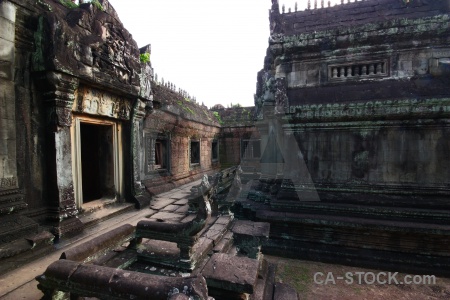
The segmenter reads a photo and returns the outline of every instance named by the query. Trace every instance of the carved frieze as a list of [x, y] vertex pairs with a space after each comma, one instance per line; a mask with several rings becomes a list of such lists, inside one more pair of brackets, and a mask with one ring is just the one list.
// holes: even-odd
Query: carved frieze
[[104, 116], [119, 119], [126, 120], [130, 120], [131, 105], [130, 100], [126, 99], [120, 97], [106, 92], [91, 88], [82, 87], [78, 91], [78, 96], [76, 100], [76, 104], [74, 107], [75, 111], [81, 113], [85, 113], [93, 115]]
[[441, 98], [443, 99], [433, 98], [435, 99], [419, 100], [415, 99], [399, 100], [376, 101], [355, 103], [311, 104], [292, 106], [288, 107], [292, 118], [304, 121], [353, 120], [365, 120], [381, 118], [384, 119], [407, 119], [412, 118], [447, 117], [450, 115], [450, 98]]
[[17, 178], [15, 177], [9, 177], [5, 178], [0, 178], [0, 189], [3, 190], [10, 189], [14, 189], [18, 187], [17, 180]]

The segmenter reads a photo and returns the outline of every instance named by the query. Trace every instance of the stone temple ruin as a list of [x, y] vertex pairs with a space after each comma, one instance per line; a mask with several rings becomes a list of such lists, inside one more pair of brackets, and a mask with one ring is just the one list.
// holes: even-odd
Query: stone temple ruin
[[169, 82], [157, 81], [150, 61], [139, 58], [151, 53], [150, 45], [139, 48], [107, 0], [77, 4], [63, 0], [3, 0], [0, 4], [0, 263], [2, 273], [52, 250], [52, 244], [75, 235], [109, 217], [135, 209], [152, 211], [135, 226], [125, 225], [63, 253], [37, 280], [46, 297], [144, 298], [163, 299], [296, 299], [296, 293], [290, 286], [274, 283], [274, 265], [268, 264], [262, 254], [268, 254], [401, 271], [450, 275], [450, 132], [449, 127], [450, 105], [450, 3], [446, 0], [383, 0], [345, 1], [335, 6], [309, 1], [306, 11], [286, 9], [274, 0], [269, 13], [270, 37], [263, 68], [257, 75], [255, 106], [226, 108], [218, 104], [211, 109], [198, 104], [188, 93]]

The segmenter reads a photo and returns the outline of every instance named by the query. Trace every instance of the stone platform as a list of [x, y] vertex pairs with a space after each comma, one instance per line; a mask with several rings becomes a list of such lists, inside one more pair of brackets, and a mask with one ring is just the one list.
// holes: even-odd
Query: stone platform
[[[444, 209], [438, 210], [426, 210], [417, 208], [380, 205], [357, 205], [350, 203], [334, 203], [319, 201], [284, 200], [268, 192], [254, 191], [255, 183], [249, 182], [243, 189], [240, 197], [236, 202], [235, 213], [238, 218], [270, 223], [270, 240], [263, 245], [262, 252], [271, 255], [373, 268], [422, 274], [435, 273], [446, 277], [450, 276], [450, 228], [449, 223], [450, 211]], [[285, 208], [280, 206], [281, 201]]]
[[[200, 230], [193, 233], [195, 238], [187, 244], [181, 240], [185, 239], [181, 233], [177, 232], [178, 227], [185, 229], [186, 225], [198, 218], [198, 214], [188, 212], [188, 199], [192, 195], [190, 191], [198, 182], [158, 195], [152, 201], [147, 213], [136, 225], [125, 224], [62, 253], [60, 259], [53, 262], [41, 276], [35, 277], [39, 282], [39, 287], [48, 298], [65, 295], [87, 297], [108, 298], [112, 297], [111, 290], [120, 289], [120, 293], [116, 293], [114, 297], [118, 299], [133, 297], [139, 298], [153, 296], [156, 292], [163, 293], [167, 299], [179, 299], [175, 297], [195, 296], [199, 299], [214, 299], [218, 300], [247, 299], [261, 300], [278, 299], [298, 299], [297, 292], [285, 288], [276, 286], [274, 280], [275, 266], [267, 263], [260, 252], [261, 246], [268, 240], [270, 227], [267, 223], [236, 220], [232, 215], [210, 215]], [[202, 284], [203, 279], [207, 284], [207, 293], [190, 291], [199, 291], [194, 287]], [[290, 298], [274, 298], [274, 294], [285, 295], [287, 292]], [[183, 255], [185, 245], [190, 245], [188, 255]], [[120, 284], [134, 288], [124, 289]], [[144, 282], [154, 282], [150, 286]], [[80, 273], [72, 273], [76, 269]]]

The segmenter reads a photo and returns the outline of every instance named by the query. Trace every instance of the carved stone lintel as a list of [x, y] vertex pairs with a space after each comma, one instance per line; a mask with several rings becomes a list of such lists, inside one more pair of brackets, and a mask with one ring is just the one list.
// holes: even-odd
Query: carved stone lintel
[[84, 113], [92, 115], [102, 116], [129, 121], [131, 113], [131, 100], [123, 97], [120, 97], [104, 91], [92, 88], [80, 87], [78, 90], [75, 106], [75, 110], [80, 113]]

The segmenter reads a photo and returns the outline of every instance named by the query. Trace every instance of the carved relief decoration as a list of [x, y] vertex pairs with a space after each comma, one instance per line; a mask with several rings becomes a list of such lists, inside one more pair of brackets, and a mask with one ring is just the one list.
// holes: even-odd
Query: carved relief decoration
[[109, 117], [119, 119], [125, 120], [129, 120], [130, 118], [131, 105], [130, 100], [119, 97], [115, 95], [110, 94], [106, 92], [95, 89], [83, 87], [79, 89], [75, 107], [76, 112]]
[[291, 118], [304, 121], [318, 121], [354, 119], [356, 120], [385, 119], [424, 118], [440, 117], [449, 116], [450, 112], [450, 98], [432, 98], [434, 99], [419, 100], [415, 99], [399, 100], [376, 101], [352, 103], [316, 104], [308, 105], [290, 106], [289, 110]]

